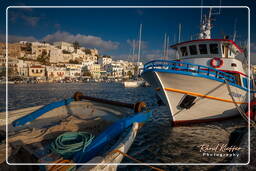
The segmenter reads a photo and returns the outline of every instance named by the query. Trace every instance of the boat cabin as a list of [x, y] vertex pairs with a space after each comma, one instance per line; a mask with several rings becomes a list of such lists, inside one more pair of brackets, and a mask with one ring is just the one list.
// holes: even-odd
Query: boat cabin
[[196, 40], [188, 41], [176, 44], [170, 47], [178, 51], [179, 59], [195, 58], [193, 57], [202, 58], [208, 57], [206, 58], [212, 57], [212, 58], [216, 57], [221, 58], [234, 58], [239, 54], [243, 52], [243, 50], [236, 44], [232, 40], [224, 39], [198, 39], [200, 40]]
[[241, 86], [247, 87], [247, 69], [244, 67], [242, 62], [235, 57], [244, 52], [236, 43], [231, 40], [227, 39], [199, 39], [197, 40], [188, 41], [169, 46], [176, 50], [178, 55], [177, 59], [183, 62], [201, 65], [217, 69], [224, 72], [228, 73], [232, 75], [236, 78], [236, 83]]

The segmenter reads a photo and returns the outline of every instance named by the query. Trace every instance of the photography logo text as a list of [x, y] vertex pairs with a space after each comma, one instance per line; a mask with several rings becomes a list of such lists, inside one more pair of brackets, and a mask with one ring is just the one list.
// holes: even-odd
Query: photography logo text
[[210, 144], [203, 144], [198, 146], [203, 156], [210, 157], [238, 157], [239, 155], [239, 151], [243, 148], [236, 146], [229, 146], [226, 144], [208, 145]]

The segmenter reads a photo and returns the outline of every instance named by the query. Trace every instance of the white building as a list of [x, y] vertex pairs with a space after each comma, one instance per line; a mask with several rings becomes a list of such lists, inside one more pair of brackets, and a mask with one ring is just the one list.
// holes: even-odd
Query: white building
[[66, 76], [66, 68], [62, 67], [48, 66], [46, 68], [46, 75], [49, 81], [50, 80], [61, 80], [65, 78]]
[[28, 72], [28, 65], [25, 61], [21, 60], [18, 60], [17, 65], [17, 69], [19, 76], [28, 77], [29, 73]]
[[64, 60], [64, 56], [61, 49], [55, 47], [51, 47], [50, 49], [49, 56], [50, 54], [49, 58], [50, 56], [49, 62], [51, 63], [66, 62], [70, 61], [69, 60], [68, 58], [67, 61]]
[[113, 63], [112, 62], [112, 58], [111, 57], [107, 57], [103, 56], [104, 57], [100, 57], [98, 60], [98, 63], [103, 66], [105, 65]]
[[[95, 79], [97, 79], [101, 77], [101, 65], [99, 64], [91, 64], [93, 65], [88, 65], [83, 68], [83, 72], [86, 73], [86, 72], [89, 73], [90, 73], [91, 77]], [[87, 74], [83, 74], [85, 75]]]
[[76, 77], [80, 77], [81, 75], [82, 70], [83, 66], [82, 64], [65, 64], [66, 70], [67, 68], [66, 76], [69, 77], [73, 78]]
[[123, 76], [123, 68], [121, 64], [117, 62], [114, 61], [110, 64], [105, 65], [104, 69], [105, 67], [105, 69], [109, 74], [110, 75], [116, 78], [119, 78]]
[[75, 48], [74, 50], [73, 44], [65, 42], [55, 42], [54, 45], [55, 46], [60, 49], [71, 53], [74, 52]]

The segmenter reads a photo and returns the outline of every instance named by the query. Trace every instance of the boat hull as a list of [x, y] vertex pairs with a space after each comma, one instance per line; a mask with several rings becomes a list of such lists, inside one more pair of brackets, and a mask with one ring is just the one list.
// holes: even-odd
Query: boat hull
[[[80, 102], [79, 100], [75, 102], [71, 102], [69, 105], [60, 107], [48, 112], [35, 120], [29, 123], [30, 127], [35, 127], [38, 129], [45, 126], [46, 122], [58, 122], [64, 118], [70, 115], [75, 116], [78, 120], [81, 119], [81, 123], [84, 123], [85, 126], [90, 124], [94, 131], [103, 125], [94, 125], [94, 121], [95, 124], [100, 123], [111, 123], [116, 121], [126, 116], [126, 114], [132, 114], [133, 112], [129, 109], [121, 107], [117, 107], [112, 105], [103, 104], [95, 102], [87, 101]], [[121, 133], [121, 134], [115, 143], [104, 155], [100, 155], [93, 158], [86, 163], [96, 163], [96, 165], [85, 165], [76, 170], [82, 170], [86, 167], [86, 170], [116, 170], [118, 165], [108, 165], [108, 163], [112, 163], [116, 164], [120, 163], [124, 156], [119, 152], [114, 153], [111, 151], [120, 151], [126, 154], [135, 139], [139, 126], [139, 122], [134, 122], [131, 127], [127, 128], [125, 132]], [[26, 128], [27, 124], [18, 128], [12, 126], [11, 122], [40, 108], [42, 106], [36, 106], [34, 107], [20, 109], [8, 112], [8, 133], [9, 135], [22, 130]], [[23, 144], [31, 144], [29, 137], [24, 137]], [[5, 131], [5, 122], [0, 122], [0, 130]], [[75, 131], [67, 129], [74, 129], [66, 126], [62, 131]], [[2, 116], [1, 120], [5, 121], [4, 120], [5, 113], [3, 111], [1, 116]], [[3, 155], [1, 162], [3, 164], [5, 157]], [[12, 142], [12, 138], [9, 138], [9, 143]], [[5, 167], [5, 165], [0, 165], [0, 168]], [[5, 148], [5, 144], [2, 144], [4, 150]], [[11, 155], [10, 150], [7, 154]], [[105, 120], [104, 122], [100, 122], [101, 120]], [[77, 123], [72, 121], [73, 124]], [[102, 164], [98, 166], [97, 164]]]
[[[159, 72], [151, 70], [143, 73], [142, 77], [152, 85], [156, 90], [158, 95], [164, 103], [168, 106], [171, 113], [171, 117], [174, 125], [205, 122], [221, 120], [233, 117], [240, 115], [235, 105], [233, 102], [228, 90], [226, 83], [221, 82], [207, 78], [168, 72]], [[245, 108], [248, 100], [247, 91], [234, 86], [230, 86], [231, 92], [236, 102], [239, 102], [238, 106]], [[189, 95], [195, 98], [188, 108], [184, 108], [182, 104], [187, 95]]]

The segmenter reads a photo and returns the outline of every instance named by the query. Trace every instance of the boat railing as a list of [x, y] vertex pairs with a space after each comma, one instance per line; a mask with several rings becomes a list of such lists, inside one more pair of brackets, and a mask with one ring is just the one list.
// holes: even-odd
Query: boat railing
[[179, 72], [186, 72], [198, 74], [216, 78], [229, 81], [230, 82], [236, 84], [236, 80], [234, 76], [232, 75], [216, 69], [201, 65], [183, 62], [172, 60], [174, 61], [164, 60], [153, 60], [155, 61], [151, 61], [145, 64], [144, 67], [143, 71], [154, 69], [171, 70]]

